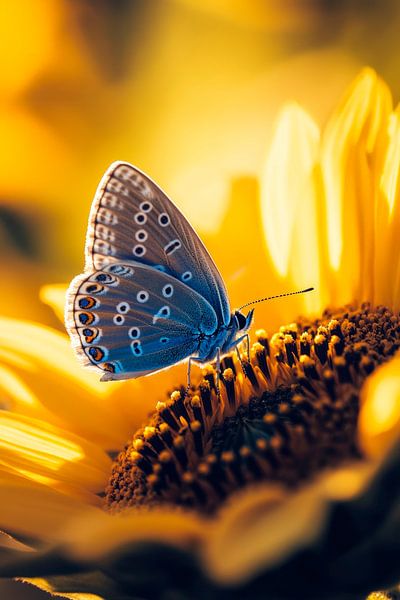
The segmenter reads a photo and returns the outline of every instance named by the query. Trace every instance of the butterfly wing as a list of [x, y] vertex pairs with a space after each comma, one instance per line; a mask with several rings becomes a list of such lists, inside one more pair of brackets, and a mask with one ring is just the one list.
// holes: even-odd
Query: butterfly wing
[[170, 275], [140, 263], [127, 261], [126, 263], [116, 262], [97, 270], [80, 275], [73, 280], [67, 294], [66, 325], [78, 356], [85, 365], [104, 372], [102, 380], [112, 380], [136, 377], [153, 372], [176, 363], [195, 353], [198, 347], [200, 333], [211, 335], [218, 327], [217, 317], [211, 305], [197, 292]]
[[86, 270], [100, 269], [109, 263], [113, 258], [122, 261], [131, 260], [160, 269], [181, 281], [206, 299], [214, 309], [220, 324], [228, 325], [230, 318], [230, 310], [227, 293], [221, 275], [205, 247], [183, 214], [157, 185], [143, 173], [128, 163], [117, 162], [112, 164], [105, 174], [96, 193], [91, 210], [86, 245]]

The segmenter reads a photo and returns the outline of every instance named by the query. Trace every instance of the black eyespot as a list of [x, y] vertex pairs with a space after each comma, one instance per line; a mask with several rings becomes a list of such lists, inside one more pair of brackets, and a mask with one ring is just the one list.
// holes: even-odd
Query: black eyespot
[[152, 209], [152, 205], [148, 202], [144, 202], [140, 204], [140, 209], [144, 212], [148, 212]]
[[144, 224], [147, 220], [147, 216], [143, 213], [137, 213], [134, 217], [136, 223], [140, 224]]
[[169, 298], [173, 295], [174, 289], [173, 291], [173, 286], [170, 284], [166, 284], [162, 289], [162, 293], [164, 297]]
[[147, 291], [143, 290], [142, 289], [139, 293], [138, 291], [136, 298], [138, 302], [143, 303], [147, 302], [147, 301], [149, 298], [149, 294]]
[[169, 225], [170, 221], [169, 215], [166, 213], [161, 213], [158, 218], [158, 221], [160, 225], [164, 227], [168, 225]]
[[144, 353], [143, 352], [140, 341], [133, 341], [131, 344], [131, 348], [134, 355], [139, 356], [140, 356]]
[[246, 325], [246, 318], [243, 314], [238, 311], [235, 311], [235, 317], [237, 321], [239, 330], [244, 329]]
[[146, 241], [148, 236], [147, 237], [147, 232], [144, 230], [140, 230], [135, 234], [135, 238], [139, 241]]
[[118, 313], [125, 314], [130, 310], [130, 305], [126, 302], [120, 302], [116, 308]]
[[187, 271], [183, 273], [181, 278], [183, 282], [184, 281], [189, 281], [193, 276], [191, 272], [192, 271]]
[[141, 333], [139, 328], [135, 326], [135, 327], [130, 328], [128, 334], [131, 339], [136, 339], [140, 337], [140, 333]]
[[145, 251], [145, 247], [143, 245], [139, 244], [134, 247], [133, 252], [135, 255], [140, 256], [144, 255]]

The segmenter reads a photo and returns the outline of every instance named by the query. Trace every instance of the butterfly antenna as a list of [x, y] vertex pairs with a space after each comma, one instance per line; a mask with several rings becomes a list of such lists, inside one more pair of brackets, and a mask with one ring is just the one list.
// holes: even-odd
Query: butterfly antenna
[[313, 289], [315, 288], [312, 287], [298, 291], [280, 294], [259, 299], [249, 302], [245, 304], [238, 309], [239, 311], [246, 307], [250, 305], [256, 304], [261, 302], [269, 300], [274, 299], [300, 294], [306, 293], [315, 290]]

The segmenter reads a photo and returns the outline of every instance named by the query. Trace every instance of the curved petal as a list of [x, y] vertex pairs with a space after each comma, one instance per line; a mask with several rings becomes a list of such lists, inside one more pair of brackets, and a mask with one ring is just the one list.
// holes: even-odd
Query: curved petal
[[[95, 573], [93, 579], [92, 587], [87, 584], [87, 576], [82, 579], [79, 575], [75, 575], [71, 578], [63, 577], [33, 578], [23, 578], [22, 581], [32, 585], [41, 590], [48, 593], [51, 598], [56, 597], [71, 600], [117, 600], [117, 596], [113, 596], [108, 593], [106, 577], [103, 574]], [[81, 591], [71, 591], [74, 590], [83, 590], [89, 587], [90, 590], [94, 588], [101, 589], [102, 593], [107, 593], [107, 597]], [[121, 600], [128, 600], [126, 598]]]
[[386, 153], [380, 183], [380, 193], [378, 197], [378, 204], [376, 210], [376, 239], [383, 242], [376, 245], [375, 270], [375, 277], [376, 287], [374, 299], [376, 303], [383, 304], [396, 310], [400, 309], [400, 239], [399, 235], [400, 207], [400, 105], [390, 117], [389, 126], [389, 142]]
[[111, 460], [100, 448], [75, 435], [57, 428], [53, 425], [20, 415], [13, 414], [8, 411], [0, 411], [0, 466], [4, 469], [19, 473], [33, 480], [50, 483], [53, 487], [62, 489], [65, 485], [72, 495], [81, 495], [86, 492], [96, 493], [104, 490], [111, 470]]
[[319, 131], [317, 126], [308, 114], [295, 103], [286, 106], [279, 115], [265, 170], [262, 177], [261, 201], [265, 240], [277, 274], [283, 279], [290, 282], [294, 289], [300, 289], [310, 286], [316, 286], [316, 293], [285, 300], [286, 314], [321, 311], [326, 303], [322, 281], [324, 249], [324, 234], [321, 221], [321, 208], [322, 190], [318, 169]]
[[372, 275], [374, 265], [374, 249], [379, 240], [375, 240], [375, 222], [376, 208], [380, 192], [379, 187], [381, 170], [388, 141], [387, 125], [392, 106], [391, 95], [385, 83], [379, 79], [373, 70], [365, 68], [353, 83], [338, 108], [327, 123], [322, 140], [321, 163], [325, 190], [328, 247], [332, 281], [330, 291], [332, 304], [339, 305], [356, 299], [360, 300], [373, 299], [374, 283]]
[[[208, 570], [217, 581], [226, 585], [234, 585], [250, 578], [257, 572], [264, 569], [270, 569], [279, 564], [292, 552], [308, 545], [317, 538], [326, 517], [323, 502], [315, 493], [313, 489], [305, 489], [291, 497], [282, 490], [264, 485], [257, 489], [250, 489], [237, 499], [221, 514], [214, 533], [206, 547], [205, 559]], [[295, 513], [297, 519], [292, 519]]]
[[95, 562], [103, 560], [128, 544], [135, 544], [141, 542], [156, 542], [183, 548], [195, 548], [209, 533], [209, 523], [196, 514], [166, 508], [141, 511], [129, 510], [115, 516], [102, 512], [97, 512], [70, 523], [63, 533], [62, 540], [74, 560], [81, 560], [85, 562]]
[[[10, 380], [11, 391], [9, 397], [14, 399], [18, 411], [23, 412], [26, 404], [26, 389], [30, 390], [30, 396], [46, 410], [46, 416], [54, 423], [65, 428], [69, 428], [78, 434], [104, 446], [115, 448], [123, 444], [130, 431], [123, 417], [105, 400], [120, 384], [116, 383], [104, 384], [78, 366], [67, 336], [41, 325], [26, 321], [4, 318], [0, 318], [0, 359], [4, 366], [13, 371], [18, 387]], [[32, 414], [31, 405], [27, 414]], [[38, 416], [43, 416], [43, 412], [39, 412]]]
[[91, 514], [92, 511], [101, 512], [93, 507], [88, 507], [87, 503], [57, 491], [49, 487], [11, 473], [0, 471], [0, 484], [1, 488], [0, 507], [0, 527], [5, 531], [40, 541], [57, 542], [60, 538], [61, 533], [70, 519], [75, 518], [82, 514]]
[[[380, 465], [358, 461], [341, 468], [325, 472], [314, 481], [293, 493], [264, 484], [257, 489], [247, 490], [222, 512], [214, 530], [205, 545], [205, 562], [208, 570], [217, 583], [229, 586], [244, 585], [261, 574], [276, 579], [292, 561], [296, 565], [296, 557], [309, 554], [309, 558], [299, 559], [305, 574], [317, 564], [315, 555], [322, 551], [318, 542], [326, 544], [327, 557], [321, 558], [321, 568], [327, 569], [335, 554], [329, 546], [330, 538], [334, 538], [335, 522], [333, 507], [349, 505], [349, 511], [357, 511], [357, 501], [365, 505], [364, 494], [369, 495], [368, 487], [379, 472]], [[321, 582], [315, 581], [316, 587], [328, 581], [328, 574], [321, 571]], [[360, 531], [369, 524], [369, 514], [365, 515]], [[340, 542], [333, 540], [337, 555], [341, 553]], [[352, 539], [354, 546], [359, 542], [355, 534]], [[291, 587], [288, 582], [281, 587]], [[370, 510], [374, 513], [373, 502]]]
[[68, 288], [68, 284], [49, 284], [41, 287], [40, 292], [40, 300], [51, 308], [61, 323], [64, 323], [65, 302], [66, 298], [66, 293]]
[[400, 440], [400, 357], [397, 356], [377, 369], [368, 379], [362, 390], [358, 430], [360, 446], [368, 456], [381, 460], [392, 446]]

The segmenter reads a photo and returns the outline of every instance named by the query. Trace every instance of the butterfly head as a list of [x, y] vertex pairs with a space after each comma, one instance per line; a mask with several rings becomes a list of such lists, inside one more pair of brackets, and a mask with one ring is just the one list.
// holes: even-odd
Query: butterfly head
[[245, 315], [239, 310], [234, 311], [233, 316], [233, 320], [236, 326], [236, 331], [246, 331], [250, 328], [253, 318], [254, 308], [249, 311], [247, 315]]

